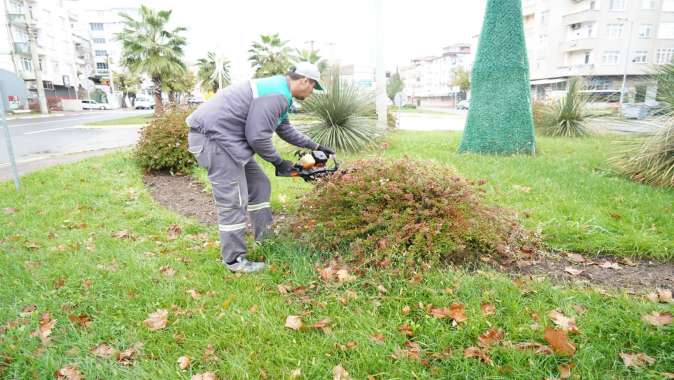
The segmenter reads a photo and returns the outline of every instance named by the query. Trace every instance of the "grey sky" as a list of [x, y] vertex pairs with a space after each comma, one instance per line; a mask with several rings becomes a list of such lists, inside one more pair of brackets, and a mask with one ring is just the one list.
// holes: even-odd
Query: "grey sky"
[[[173, 9], [173, 23], [188, 27], [188, 46], [186, 51], [188, 60], [193, 61], [203, 56], [210, 50], [216, 50], [225, 54], [232, 62], [232, 72], [234, 79], [242, 79], [250, 75], [247, 51], [251, 42], [261, 34], [278, 33], [294, 47], [307, 47], [306, 41], [314, 40], [324, 56], [329, 57], [332, 53], [343, 63], [374, 65], [374, 6], [372, 0], [343, 0], [339, 1], [307, 0], [281, 1], [258, 0], [244, 1], [168, 0], [144, 0], [144, 4], [154, 8]], [[407, 62], [414, 57], [439, 54], [443, 46], [460, 42], [471, 42], [471, 37], [479, 33], [486, 0], [459, 1], [455, 0], [384, 0], [385, 59], [387, 68], [392, 69]], [[83, 5], [94, 7], [137, 5], [137, 0], [82, 0]]]

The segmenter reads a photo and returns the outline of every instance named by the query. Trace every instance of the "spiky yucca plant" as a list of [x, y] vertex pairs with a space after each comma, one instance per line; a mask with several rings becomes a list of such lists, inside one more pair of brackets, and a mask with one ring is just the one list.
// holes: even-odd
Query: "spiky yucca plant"
[[587, 115], [586, 111], [587, 101], [587, 96], [581, 92], [582, 88], [582, 84], [580, 80], [576, 78], [572, 78], [569, 82], [568, 88], [565, 96], [552, 104], [544, 107], [540, 116], [541, 126], [540, 130], [543, 135], [555, 137], [582, 137], [590, 134], [586, 121]]
[[361, 89], [354, 85], [341, 80], [338, 69], [333, 71], [324, 92], [315, 93], [303, 102], [303, 108], [319, 120], [319, 123], [300, 128], [315, 141], [320, 144], [333, 147], [339, 151], [350, 152], [357, 152], [374, 142], [383, 132], [372, 118], [367, 117], [369, 111], [372, 107], [373, 100], [369, 94], [364, 93]]

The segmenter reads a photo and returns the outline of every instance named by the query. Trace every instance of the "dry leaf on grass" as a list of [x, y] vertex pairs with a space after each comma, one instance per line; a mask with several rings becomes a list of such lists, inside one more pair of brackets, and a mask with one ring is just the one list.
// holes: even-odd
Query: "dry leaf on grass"
[[672, 290], [666, 289], [658, 289], [657, 298], [658, 296], [658, 301], [661, 303], [670, 303], [674, 302], [672, 294]]
[[91, 317], [85, 314], [81, 314], [79, 315], [69, 315], [68, 318], [70, 321], [80, 326], [85, 328], [90, 326], [92, 322]]
[[405, 323], [399, 327], [399, 331], [409, 337], [413, 337], [414, 335], [414, 333], [411, 326], [409, 324]]
[[292, 315], [289, 315], [286, 320], [285, 325], [285, 327], [294, 330], [298, 331], [303, 327], [303, 323], [301, 317]]
[[644, 353], [620, 353], [620, 357], [621, 357], [626, 367], [632, 367], [637, 368], [646, 365], [650, 365], [654, 364], [656, 360], [649, 356]]
[[406, 341], [404, 344], [407, 349], [402, 349], [397, 346], [392, 356], [396, 360], [404, 359], [421, 360], [421, 348], [417, 342]]
[[383, 343], [385, 339], [384, 335], [381, 333], [373, 333], [370, 337], [370, 339], [374, 342], [379, 343]]
[[164, 309], [160, 309], [150, 314], [144, 322], [144, 324], [148, 327], [150, 331], [154, 331], [162, 329], [166, 327], [168, 318], [168, 311]]
[[607, 261], [599, 265], [602, 268], [606, 269], [621, 270], [622, 268], [618, 263]]
[[494, 305], [490, 303], [483, 303], [481, 306], [481, 311], [482, 309], [483, 316], [487, 316], [495, 314], [496, 310]]
[[467, 318], [465, 314], [465, 307], [463, 304], [457, 303], [453, 303], [450, 307], [450, 311], [449, 315], [455, 322], [460, 323], [467, 321]]
[[561, 330], [553, 329], [547, 326], [545, 329], [544, 337], [546, 341], [552, 348], [554, 352], [560, 355], [565, 356], [573, 356], [576, 350], [576, 346], [573, 343], [569, 342], [568, 337], [565, 331]]
[[131, 347], [121, 352], [117, 356], [117, 362], [125, 366], [129, 366], [133, 365], [135, 360], [143, 347], [143, 343], [137, 342]]
[[11, 215], [17, 212], [17, 209], [13, 208], [4, 208], [3, 211], [5, 214], [6, 215]]
[[571, 371], [575, 366], [575, 364], [569, 363], [565, 364], [559, 364], [558, 368], [560, 375], [560, 379], [565, 380], [570, 378], [571, 376]]
[[112, 237], [119, 239], [126, 239], [130, 238], [130, 235], [128, 231], [125, 230], [121, 231], [113, 232]]
[[441, 319], [446, 318], [450, 316], [450, 310], [448, 307], [438, 308], [434, 308], [432, 307], [429, 312], [430, 315], [436, 318]]
[[548, 315], [555, 324], [556, 326], [560, 328], [564, 331], [570, 333], [578, 333], [579, 331], [576, 322], [575, 317], [571, 318], [567, 317], [558, 310], [553, 310], [548, 313]]
[[91, 349], [90, 352], [94, 355], [105, 359], [110, 358], [114, 356], [117, 356], [118, 352], [118, 351], [105, 343], [102, 343], [97, 346]]
[[671, 312], [654, 312], [647, 315], [643, 315], [641, 319], [651, 325], [659, 327], [671, 324], [673, 319]]
[[570, 267], [565, 267], [564, 271], [574, 276], [577, 276], [583, 273], [584, 271], [585, 270], [574, 269], [576, 268]]
[[49, 313], [44, 313], [41, 317], [39, 322], [39, 326], [37, 330], [30, 334], [33, 337], [39, 337], [44, 345], [48, 344], [50, 341], [50, 336], [54, 327], [57, 322], [57, 320], [51, 318]]
[[533, 350], [537, 354], [542, 354], [549, 355], [553, 354], [553, 350], [548, 346], [539, 343], [533, 342], [522, 342], [514, 345], [513, 347], [518, 350], [522, 351], [527, 350]]
[[333, 380], [352, 380], [352, 378], [344, 368], [341, 364], [340, 364], [333, 368]]
[[169, 266], [162, 266], [160, 269], [160, 273], [166, 277], [173, 277], [176, 273], [175, 269]]
[[190, 295], [193, 299], [198, 299], [202, 296], [201, 295], [197, 290], [193, 289], [190, 289], [185, 292]]
[[191, 377], [191, 380], [219, 380], [219, 379], [215, 373], [211, 372], [206, 372], [204, 373], [196, 374]]
[[503, 337], [503, 330], [496, 328], [492, 328], [481, 334], [478, 338], [478, 346], [485, 348], [487, 348], [501, 341]]
[[178, 365], [181, 370], [184, 370], [188, 368], [191, 362], [191, 358], [188, 356], [182, 356], [177, 359], [177, 361]]
[[168, 227], [167, 232], [167, 239], [170, 240], [174, 240], [178, 238], [181, 234], [182, 230], [180, 226], [176, 224], [173, 224]]
[[492, 365], [493, 363], [491, 359], [486, 351], [480, 348], [476, 347], [469, 347], [464, 350], [464, 358], [477, 358], [481, 360], [483, 362], [487, 364]]
[[72, 365], [68, 365], [60, 369], [55, 372], [55, 376], [57, 380], [81, 380], [84, 378], [82, 374], [76, 366]]
[[402, 311], [403, 315], [408, 315], [411, 311], [411, 310], [410, 306], [406, 305], [402, 308]]

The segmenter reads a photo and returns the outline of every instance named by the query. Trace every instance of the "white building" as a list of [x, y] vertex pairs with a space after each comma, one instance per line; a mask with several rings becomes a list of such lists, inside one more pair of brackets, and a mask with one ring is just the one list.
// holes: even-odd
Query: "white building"
[[471, 64], [471, 44], [457, 44], [444, 47], [442, 55], [413, 59], [411, 64], [400, 68], [401, 78], [405, 85], [404, 93], [407, 103], [419, 106], [447, 106], [454, 105], [455, 100], [461, 100], [459, 89], [452, 85], [456, 70], [460, 68], [468, 71]]
[[618, 101], [622, 86], [623, 73], [627, 73], [628, 102], [654, 102], [656, 91], [656, 84], [647, 80], [646, 75], [652, 72], [654, 65], [669, 63], [674, 56], [674, 0], [524, 0], [523, 14], [534, 97], [539, 99], [558, 96], [563, 92], [569, 77], [584, 77], [588, 86], [588, 91], [594, 93], [598, 100]]

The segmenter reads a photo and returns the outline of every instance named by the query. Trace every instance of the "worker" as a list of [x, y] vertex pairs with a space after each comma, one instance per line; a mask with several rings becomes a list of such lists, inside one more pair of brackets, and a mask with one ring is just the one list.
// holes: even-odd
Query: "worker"
[[221, 254], [224, 264], [230, 271], [244, 273], [264, 271], [265, 263], [247, 260], [245, 237], [248, 213], [253, 227], [255, 241], [260, 242], [269, 234], [272, 221], [270, 205], [271, 188], [270, 181], [254, 158], [255, 154], [274, 165], [276, 176], [290, 176], [293, 169], [293, 163], [281, 158], [272, 143], [273, 132], [290, 144], [303, 148], [322, 151], [328, 156], [336, 153], [333, 149], [320, 145], [290, 125], [287, 114], [293, 105], [293, 99], [304, 100], [315, 90], [321, 90], [319, 68], [308, 62], [301, 62], [290, 68], [287, 74], [251, 80], [222, 89], [212, 98], [203, 104], [185, 120], [190, 127], [188, 138], [190, 152], [195, 155], [199, 165], [207, 169], [217, 212]]

